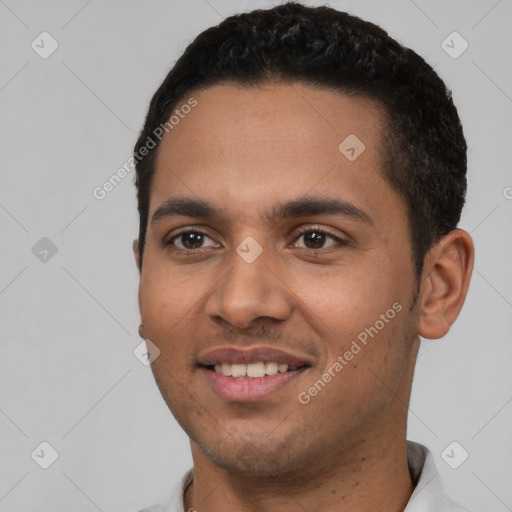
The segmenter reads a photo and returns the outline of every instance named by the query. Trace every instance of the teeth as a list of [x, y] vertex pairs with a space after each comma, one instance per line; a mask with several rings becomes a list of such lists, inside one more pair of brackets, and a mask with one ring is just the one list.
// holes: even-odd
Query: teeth
[[243, 364], [232, 364], [231, 367], [231, 375], [234, 377], [245, 377], [247, 373], [247, 365]]
[[[223, 375], [228, 377], [232, 375], [231, 370], [232, 372], [232, 365], [228, 363], [222, 363], [221, 366], [221, 372]], [[217, 364], [216, 367], [217, 369]]]
[[255, 378], [261, 378], [267, 375], [275, 375], [278, 373], [284, 373], [288, 371], [298, 369], [295, 367], [290, 367], [286, 364], [280, 364], [271, 361], [269, 362], [259, 362], [247, 364], [241, 364], [219, 363], [215, 364], [214, 367], [215, 372], [220, 373], [227, 377], [244, 378], [242, 377]]
[[265, 365], [265, 373], [268, 375], [274, 375], [278, 373], [278, 363], [272, 362], [267, 362]]
[[247, 371], [246, 373], [248, 377], [255, 378], [260, 378], [265, 376], [266, 371], [266, 367], [264, 363], [263, 362], [259, 362], [257, 363], [252, 363], [247, 365]]

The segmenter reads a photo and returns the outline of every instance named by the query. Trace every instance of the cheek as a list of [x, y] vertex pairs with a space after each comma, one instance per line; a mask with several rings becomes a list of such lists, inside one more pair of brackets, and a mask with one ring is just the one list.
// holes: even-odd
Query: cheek
[[192, 318], [199, 301], [199, 291], [186, 281], [178, 280], [175, 275], [160, 270], [151, 275], [148, 271], [141, 281], [139, 294], [141, 314], [145, 337], [151, 340], [160, 349], [160, 354], [153, 362], [151, 366], [156, 382], [162, 395], [173, 411], [180, 410], [193, 398], [190, 394], [191, 385], [191, 345], [189, 341], [191, 334], [195, 332], [194, 325]]
[[139, 293], [142, 320], [147, 329], [159, 331], [165, 330], [169, 331], [187, 319], [202, 300], [207, 290], [204, 279], [197, 278], [184, 277], [171, 268], [162, 266], [152, 268], [143, 274], [140, 284]]
[[324, 356], [321, 366], [311, 380], [312, 386], [318, 378], [334, 382], [316, 405], [329, 402], [333, 406], [352, 409], [361, 413], [371, 413], [371, 408], [376, 415], [392, 398], [389, 389], [394, 390], [398, 386], [407, 356], [407, 327], [404, 321], [407, 311], [407, 284], [389, 271], [383, 272], [382, 268], [366, 266], [364, 270], [359, 271], [354, 268], [341, 270], [322, 280], [297, 278], [294, 288], [297, 296], [303, 298], [303, 315], [309, 315], [308, 323], [314, 327], [322, 341]]
[[160, 355], [153, 363], [153, 369], [158, 375], [157, 382], [167, 382], [173, 390], [176, 386], [172, 386], [174, 379], [183, 384], [188, 375], [190, 369], [186, 362], [191, 361], [191, 345], [189, 341], [191, 335], [196, 332], [197, 325], [194, 325], [193, 318], [197, 313], [197, 308], [200, 307], [202, 290], [188, 282], [175, 279], [167, 279], [162, 271], [155, 280], [150, 275], [142, 279], [139, 292], [141, 315], [145, 337], [150, 339], [160, 350]]
[[399, 303], [404, 300], [404, 292], [407, 288], [406, 284], [400, 281], [400, 277], [377, 265], [337, 267], [328, 272], [314, 276], [303, 274], [294, 274], [293, 283], [289, 283], [297, 301], [297, 307], [302, 309], [302, 315], [309, 317], [309, 322], [314, 325], [321, 335], [338, 341], [342, 346], [349, 339], [358, 335], [361, 331], [372, 326], [391, 308], [395, 302]]

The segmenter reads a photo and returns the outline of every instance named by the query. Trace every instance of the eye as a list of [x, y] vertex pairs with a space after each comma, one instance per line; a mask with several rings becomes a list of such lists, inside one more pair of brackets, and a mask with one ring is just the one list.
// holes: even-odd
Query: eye
[[322, 249], [334, 246], [346, 245], [345, 241], [320, 229], [311, 229], [300, 234], [294, 247], [297, 247], [315, 250]]
[[173, 237], [169, 240], [168, 244], [182, 250], [189, 250], [200, 249], [206, 247], [216, 247], [220, 246], [204, 233], [195, 231], [187, 231], [179, 234]]

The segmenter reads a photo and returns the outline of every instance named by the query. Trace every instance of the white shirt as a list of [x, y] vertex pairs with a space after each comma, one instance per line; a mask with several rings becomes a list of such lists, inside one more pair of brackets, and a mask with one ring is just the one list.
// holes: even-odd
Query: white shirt
[[[408, 463], [413, 482], [416, 482], [415, 488], [407, 505], [403, 512], [469, 512], [469, 510], [453, 502], [445, 493], [432, 456], [427, 448], [417, 443], [407, 441], [407, 447]], [[139, 512], [185, 512], [183, 498], [186, 490], [193, 481], [193, 473], [191, 469], [185, 475], [179, 485], [174, 489], [169, 498], [164, 504], [151, 506]]]

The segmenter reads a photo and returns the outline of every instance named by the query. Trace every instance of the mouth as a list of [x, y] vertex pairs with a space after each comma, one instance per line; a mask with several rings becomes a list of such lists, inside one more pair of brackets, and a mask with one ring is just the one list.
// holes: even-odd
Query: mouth
[[239, 348], [228, 347], [210, 351], [199, 358], [199, 369], [217, 396], [228, 402], [253, 402], [270, 397], [290, 384], [311, 367], [311, 363], [306, 359], [268, 347]]
[[234, 364], [225, 362], [212, 365], [206, 366], [207, 369], [213, 371], [226, 377], [237, 378], [254, 379], [263, 378], [267, 376], [272, 376], [281, 373], [293, 372], [306, 367], [309, 365], [291, 366], [285, 363], [279, 363], [275, 361], [257, 362], [246, 364]]

